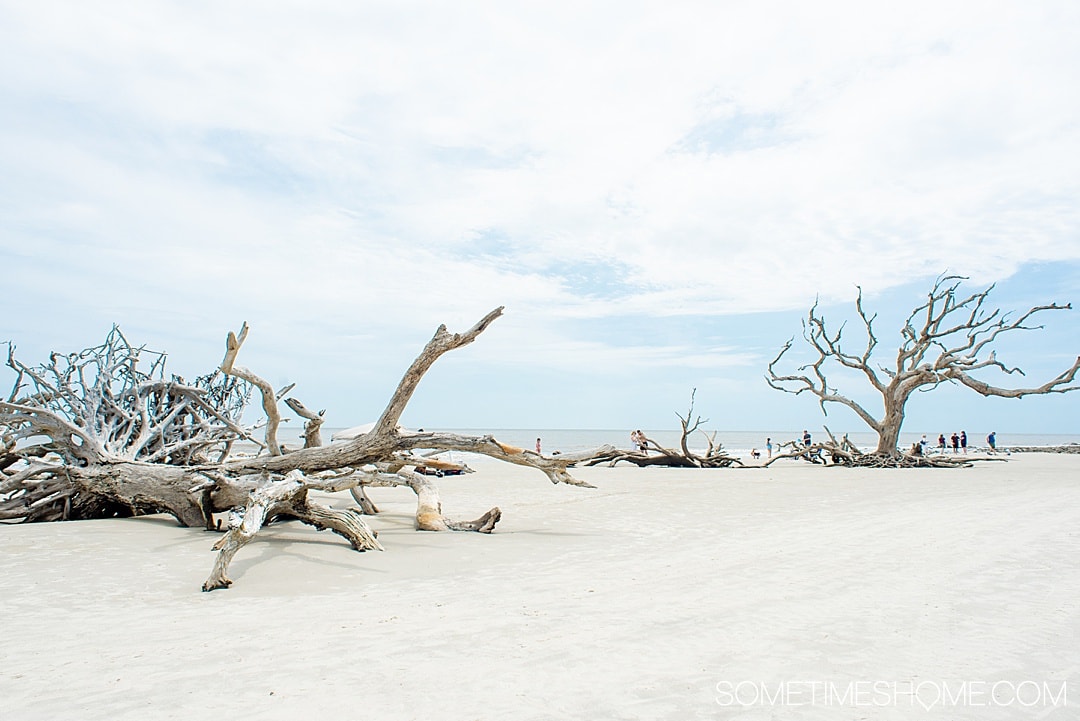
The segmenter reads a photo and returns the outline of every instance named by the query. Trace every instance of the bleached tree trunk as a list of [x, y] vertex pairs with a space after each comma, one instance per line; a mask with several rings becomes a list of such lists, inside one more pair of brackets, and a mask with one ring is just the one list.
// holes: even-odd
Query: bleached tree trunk
[[166, 465], [125, 462], [92, 466], [84, 469], [70, 469], [68, 473], [79, 494], [88, 498], [96, 498], [98, 503], [105, 499], [136, 513], [168, 512], [184, 527], [205, 527], [207, 521], [202, 504], [202, 490], [206, 480], [187, 468]]
[[881, 419], [870, 427], [878, 433], [878, 443], [874, 453], [892, 456], [899, 454], [899, 438], [905, 417], [908, 394], [895, 387], [895, 384], [889, 384], [883, 395], [884, 409]]

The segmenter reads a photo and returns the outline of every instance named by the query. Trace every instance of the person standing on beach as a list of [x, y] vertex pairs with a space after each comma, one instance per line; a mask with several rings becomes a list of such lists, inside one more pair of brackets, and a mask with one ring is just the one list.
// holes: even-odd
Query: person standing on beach
[[991, 452], [996, 452], [996, 432], [992, 431], [987, 437], [987, 442]]
[[959, 436], [955, 431], [951, 436], [950, 440], [952, 445], [953, 452], [954, 454], [958, 453], [959, 445]]
[[968, 453], [967, 452], [967, 438], [966, 431], [961, 431], [960, 438], [960, 445], [964, 454]]
[[537, 437], [535, 447], [535, 452], [539, 455], [541, 455], [541, 438]]
[[771, 458], [772, 455], [773, 445], [771, 441], [771, 438], [767, 438], [766, 442], [767, 458]]
[[804, 446], [809, 447], [812, 443], [811, 435], [808, 431], [804, 429], [803, 438], [802, 438]]
[[944, 434], [939, 434], [938, 447], [941, 453], [944, 453], [946, 450], [946, 439]]

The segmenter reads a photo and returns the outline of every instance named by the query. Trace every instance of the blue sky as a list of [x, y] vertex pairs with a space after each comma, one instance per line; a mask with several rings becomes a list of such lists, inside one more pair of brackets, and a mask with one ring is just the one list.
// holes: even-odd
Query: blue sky
[[[695, 386], [699, 409], [718, 430], [790, 430], [822, 423], [816, 403], [769, 390], [761, 376], [817, 296], [827, 318], [850, 318], [857, 283], [881, 318], [881, 348], [895, 347], [898, 324], [943, 270], [971, 277], [972, 290], [997, 282], [996, 304], [1018, 310], [1049, 301], [1080, 303], [1080, 7], [1077, 3], [863, 2], [344, 2], [221, 3], [0, 1], [0, 254], [5, 290], [0, 340], [13, 340], [25, 362], [99, 342], [114, 322], [132, 339], [169, 353], [173, 371], [194, 376], [219, 363], [226, 333], [246, 320], [253, 328], [239, 361], [278, 384], [297, 382], [296, 395], [341, 427], [373, 419], [399, 377], [440, 323], [461, 331], [497, 305], [508, 310], [474, 345], [443, 358], [421, 385], [404, 421], [431, 427], [674, 428]], [[970, 432], [1080, 432], [1080, 394], [1006, 402], [947, 387], [912, 401], [906, 430], [968, 427]], [[1045, 330], [1002, 345], [1002, 356], [1038, 384], [1067, 368], [1080, 351], [1080, 310], [1047, 314]], [[857, 420], [835, 408], [827, 421], [834, 430], [862, 430]]]

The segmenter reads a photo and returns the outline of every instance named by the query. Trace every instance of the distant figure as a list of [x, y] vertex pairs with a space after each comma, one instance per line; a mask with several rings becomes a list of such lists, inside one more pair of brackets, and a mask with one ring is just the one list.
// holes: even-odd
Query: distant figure
[[950, 440], [952, 445], [953, 452], [954, 454], [958, 453], [959, 445], [959, 437], [955, 431], [951, 436]]
[[773, 449], [773, 445], [771, 441], [771, 438], [767, 438], [766, 443], [766, 449], [768, 458], [771, 458]]
[[541, 438], [537, 438], [536, 441], [535, 447], [535, 451], [539, 456], [541, 453]]
[[803, 436], [802, 438], [804, 446], [809, 447], [812, 443], [811, 435], [808, 430], [804, 430]]
[[961, 431], [960, 438], [960, 445], [964, 454], [966, 454], [967, 450], [967, 438], [966, 431]]
[[996, 452], [996, 432], [992, 431], [987, 437], [987, 442], [991, 452]]
[[922, 443], [917, 442], [912, 444], [911, 454], [914, 456], [922, 456], [923, 454], [922, 447], [923, 449]]
[[755, 448], [751, 450], [751, 455], [753, 459], [760, 459], [761, 455], [759, 451]]
[[927, 451], [928, 442], [927, 438], [925, 434], [923, 434], [919, 442], [920, 446], [920, 451], [919, 455], [925, 456]]
[[634, 449], [641, 452], [647, 452], [647, 440], [645, 435], [642, 430], [639, 429], [632, 432], [630, 436]]
[[938, 441], [938, 448], [943, 454], [946, 450], [946, 439], [944, 434], [940, 434]]

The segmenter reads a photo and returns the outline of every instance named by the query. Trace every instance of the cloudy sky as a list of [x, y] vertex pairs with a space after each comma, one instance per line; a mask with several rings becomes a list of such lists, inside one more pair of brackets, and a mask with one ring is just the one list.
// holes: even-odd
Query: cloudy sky
[[[227, 330], [252, 325], [240, 361], [327, 414], [332, 427], [374, 419], [402, 373], [440, 323], [461, 331], [500, 304], [507, 312], [474, 344], [443, 358], [425, 379], [404, 419], [411, 425], [466, 428], [674, 428], [695, 387], [699, 410], [716, 429], [787, 430], [823, 422], [815, 403], [768, 389], [763, 370], [817, 297], [827, 318], [850, 319], [857, 284], [880, 319], [881, 348], [896, 348], [898, 324], [943, 270], [969, 276], [972, 291], [997, 282], [994, 300], [1005, 310], [1080, 299], [1080, 5], [1074, 2], [562, 2], [307, 0], [300, 2], [71, 2], [0, 0], [0, 257], [4, 293], [0, 340], [13, 340], [25, 362], [99, 342], [114, 322], [134, 341], [169, 352], [172, 370], [191, 377], [219, 363]], [[913, 400], [906, 429], [1080, 433], [1080, 393], [1007, 402], [949, 388]], [[1002, 345], [1003, 361], [1024, 367], [1033, 386], [1067, 369], [1080, 350], [1080, 309], [1046, 314], [1046, 329]], [[835, 408], [827, 421], [834, 430], [861, 430], [858, 420]], [[857, 378], [839, 387], [861, 394]]]

